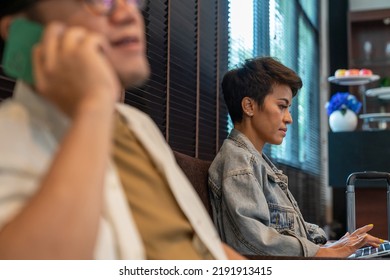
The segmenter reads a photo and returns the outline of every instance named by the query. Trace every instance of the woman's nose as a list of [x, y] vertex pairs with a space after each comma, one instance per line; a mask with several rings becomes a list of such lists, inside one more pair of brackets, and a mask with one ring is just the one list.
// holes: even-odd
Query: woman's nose
[[291, 124], [293, 121], [291, 114], [289, 110], [286, 110], [285, 114], [284, 115], [284, 121], [289, 124]]

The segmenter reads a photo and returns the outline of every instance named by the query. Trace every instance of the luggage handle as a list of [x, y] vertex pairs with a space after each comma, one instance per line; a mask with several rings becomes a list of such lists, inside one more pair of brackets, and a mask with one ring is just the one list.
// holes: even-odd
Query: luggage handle
[[388, 191], [389, 190], [390, 182], [390, 173], [385, 172], [369, 171], [365, 171], [361, 172], [355, 172], [350, 174], [347, 179], [346, 185], [354, 185], [356, 180], [359, 179], [386, 179], [388, 187]]
[[350, 234], [356, 229], [356, 220], [355, 191], [355, 181], [358, 179], [367, 179], [365, 180], [374, 179], [385, 179], [387, 182], [387, 222], [388, 240], [390, 240], [390, 173], [385, 172], [369, 171], [365, 171], [361, 172], [356, 172], [352, 173], [348, 176], [346, 184], [347, 188], [346, 192], [347, 206], [347, 229]]

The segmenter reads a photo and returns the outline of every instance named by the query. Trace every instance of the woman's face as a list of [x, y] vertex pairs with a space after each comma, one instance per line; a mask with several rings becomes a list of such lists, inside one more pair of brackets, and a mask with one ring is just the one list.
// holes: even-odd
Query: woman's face
[[253, 115], [250, 119], [253, 135], [256, 141], [255, 146], [260, 145], [262, 148], [266, 143], [280, 145], [287, 133], [287, 125], [292, 123], [292, 118], [289, 110], [292, 100], [292, 92], [290, 87], [286, 85], [281, 85], [275, 84], [273, 88], [272, 92], [267, 95], [262, 106], [254, 104]]

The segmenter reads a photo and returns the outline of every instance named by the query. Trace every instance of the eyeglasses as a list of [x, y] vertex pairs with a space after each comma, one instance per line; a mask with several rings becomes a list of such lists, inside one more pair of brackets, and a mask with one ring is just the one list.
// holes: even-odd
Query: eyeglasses
[[[119, 0], [83, 0], [83, 1], [92, 12], [98, 15], [105, 15], [107, 16], [113, 13], [113, 12], [116, 8]], [[146, 2], [146, 0], [120, 0], [123, 1], [127, 4], [132, 4], [138, 7], [138, 9], [142, 10], [145, 6]]]

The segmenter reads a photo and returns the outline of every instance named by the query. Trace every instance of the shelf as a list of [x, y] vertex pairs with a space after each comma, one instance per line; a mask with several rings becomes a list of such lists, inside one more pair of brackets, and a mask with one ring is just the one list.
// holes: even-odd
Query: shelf
[[390, 113], [369, 113], [365, 114], [360, 114], [358, 118], [366, 120], [370, 122], [377, 121], [383, 121], [387, 122], [390, 121]]
[[380, 76], [378, 75], [372, 75], [368, 76], [350, 76], [338, 77], [332, 76], [328, 78], [328, 81], [335, 84], [349, 86], [359, 85], [363, 85], [376, 81], [380, 79]]
[[366, 96], [371, 97], [376, 97], [383, 100], [390, 100], [390, 87], [378, 87], [380, 88], [376, 88], [370, 89], [365, 92]]

